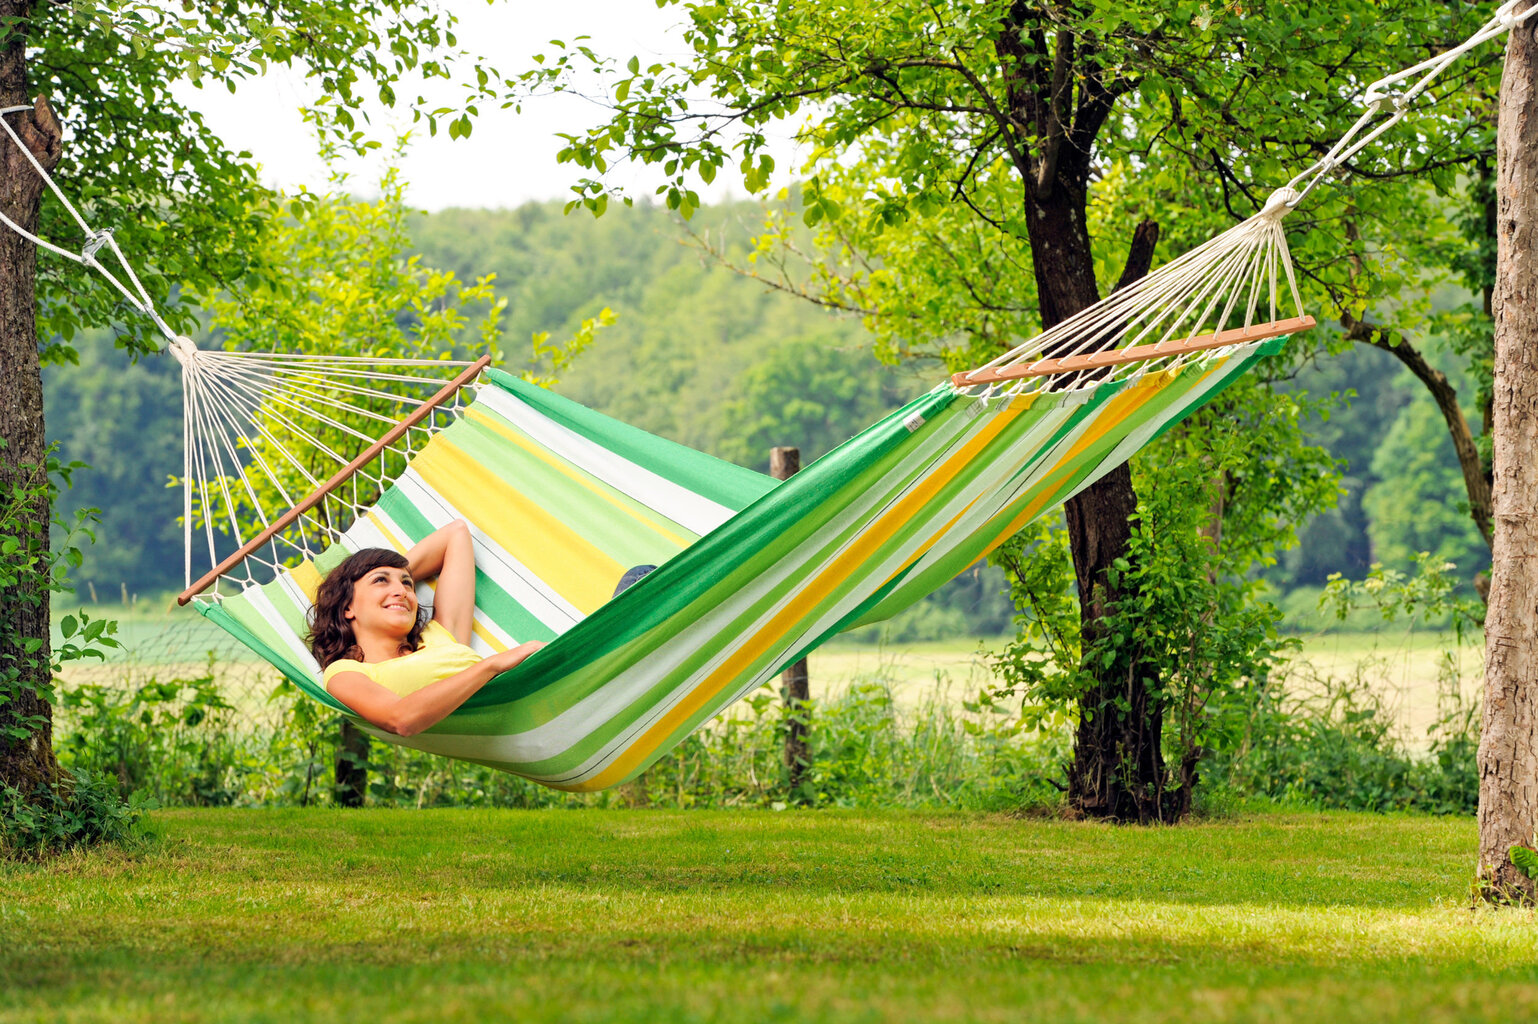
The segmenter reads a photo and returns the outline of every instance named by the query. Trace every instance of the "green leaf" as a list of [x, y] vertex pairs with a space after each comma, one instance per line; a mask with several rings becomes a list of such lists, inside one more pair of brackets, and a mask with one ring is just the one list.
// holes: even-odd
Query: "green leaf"
[[1523, 845], [1513, 845], [1509, 850], [1508, 854], [1512, 864], [1526, 876], [1531, 879], [1538, 878], [1538, 851]]

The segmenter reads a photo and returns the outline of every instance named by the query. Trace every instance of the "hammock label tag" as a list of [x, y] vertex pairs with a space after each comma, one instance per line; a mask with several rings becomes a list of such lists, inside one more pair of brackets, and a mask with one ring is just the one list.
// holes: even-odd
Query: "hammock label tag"
[[924, 417], [916, 412], [911, 414], [902, 423], [910, 433], [914, 432], [920, 428], [925, 422]]

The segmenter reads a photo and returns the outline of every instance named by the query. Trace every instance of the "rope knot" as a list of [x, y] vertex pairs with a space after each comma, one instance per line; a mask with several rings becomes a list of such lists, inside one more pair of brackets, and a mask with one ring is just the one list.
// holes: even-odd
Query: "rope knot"
[[1292, 188], [1285, 186], [1274, 191], [1270, 196], [1258, 216], [1267, 217], [1273, 220], [1279, 220], [1291, 211], [1292, 207], [1301, 197], [1301, 193]]
[[199, 351], [188, 336], [177, 335], [169, 342], [169, 351], [185, 369], [198, 359]]

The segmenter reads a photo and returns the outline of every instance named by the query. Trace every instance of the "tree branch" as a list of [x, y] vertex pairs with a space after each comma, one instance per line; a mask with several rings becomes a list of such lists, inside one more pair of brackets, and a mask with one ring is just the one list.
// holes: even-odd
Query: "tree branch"
[[1465, 416], [1458, 403], [1456, 392], [1445, 375], [1430, 365], [1423, 356], [1403, 335], [1343, 312], [1340, 319], [1347, 339], [1374, 346], [1393, 355], [1425, 385], [1441, 411], [1454, 444], [1464, 479], [1471, 517], [1488, 545], [1493, 542], [1491, 481], [1486, 475]]
[[1149, 273], [1160, 232], [1158, 222], [1146, 219], [1136, 225], [1123, 271], [1113, 291], [1121, 291]]

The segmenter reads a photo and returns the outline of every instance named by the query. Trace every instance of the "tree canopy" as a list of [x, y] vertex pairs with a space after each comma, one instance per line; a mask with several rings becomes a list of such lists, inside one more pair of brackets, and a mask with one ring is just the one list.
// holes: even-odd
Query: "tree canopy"
[[[855, 0], [813, 4], [721, 0], [685, 6], [687, 58], [650, 64], [594, 58], [611, 83], [609, 121], [571, 136], [561, 158], [592, 174], [573, 187], [590, 209], [617, 192], [601, 173], [621, 157], [658, 165], [668, 178], [658, 193], [686, 215], [698, 204], [692, 186], [734, 166], [751, 192], [764, 193], [773, 169], [771, 124], [783, 118], [805, 145], [802, 219], [819, 227], [824, 273], [806, 293], [862, 312], [893, 354], [938, 346], [959, 361], [1038, 328], [1044, 300], [1028, 240], [1030, 209], [1062, 184], [1055, 172], [1066, 160], [1083, 186], [1097, 282], [1115, 281], [1136, 223], [1150, 217], [1160, 224], [1164, 252], [1179, 253], [1260, 208], [1271, 191], [1315, 160], [1360, 113], [1359, 98], [1368, 81], [1459, 42], [1482, 19], [1480, 10], [1420, 0], [1331, 4], [1031, 3], [1020, 0], [941, 4]], [[1430, 195], [1455, 190], [1459, 174], [1490, 147], [1489, 105], [1498, 54], [1479, 51], [1448, 74], [1421, 115], [1352, 163], [1288, 222], [1296, 258], [1310, 286], [1311, 304], [1358, 312], [1371, 295], [1396, 295], [1426, 261], [1413, 258], [1444, 235], [1426, 228], [1446, 215]], [[576, 88], [573, 68], [588, 61], [569, 48], [523, 77], [526, 89]]]
[[[884, 356], [940, 355], [955, 367], [974, 365], [1038, 330], [1057, 324], [1149, 271], [1159, 245], [1181, 253], [1261, 208], [1272, 191], [1309, 166], [1358, 117], [1365, 84], [1464, 39], [1479, 22], [1477, 13], [1422, 0], [1302, 6], [1282, 2], [1220, 7], [1194, 2], [994, 0], [972, 3], [854, 0], [809, 4], [718, 0], [685, 4], [687, 56], [644, 66], [564, 47], [521, 77], [526, 90], [572, 88], [574, 69], [585, 62], [609, 78], [609, 121], [570, 136], [559, 158], [598, 176], [579, 179], [574, 201], [602, 214], [613, 191], [601, 175], [617, 156], [661, 166], [666, 204], [688, 217], [698, 204], [692, 186], [734, 163], [751, 193], [768, 188], [770, 125], [796, 119], [796, 136], [810, 151], [800, 169], [802, 221], [816, 230], [817, 256], [804, 260], [783, 219], [768, 223], [755, 255], [781, 287], [862, 315]], [[1151, 629], [1137, 615], [1170, 606], [1141, 588], [1175, 581], [1142, 571], [1132, 523], [1151, 514], [1122, 465], [1068, 500], [1066, 518], [1084, 629], [1078, 731], [1069, 797], [1085, 813], [1150, 820], [1190, 804], [1166, 778], [1160, 739], [1165, 710], [1176, 706], [1153, 646], [1102, 641]], [[1356, 321], [1369, 293], [1401, 295], [1425, 265], [1416, 233], [1438, 212], [1438, 200], [1488, 148], [1489, 53], [1456, 66], [1431, 113], [1344, 168], [1349, 185], [1317, 193], [1291, 225], [1310, 307]], [[1329, 498], [1303, 481], [1287, 496], [1268, 488], [1258, 466], [1271, 458], [1302, 473], [1320, 461], [1304, 451], [1295, 427], [1266, 438], [1279, 452], [1251, 451], [1247, 470], [1237, 473], [1215, 448], [1189, 456], [1219, 478], [1209, 530], [1226, 537], [1230, 511], [1251, 507], [1232, 488], [1247, 485], [1277, 501], [1247, 525], [1289, 538], [1295, 518]]]
[[[232, 151], [173, 86], [185, 80], [200, 90], [252, 88], [273, 65], [301, 70], [312, 91], [305, 115], [324, 142], [341, 150], [364, 151], [384, 144], [369, 128], [370, 110], [403, 109], [434, 133], [443, 125], [451, 136], [467, 135], [495, 71], [459, 45], [453, 14], [436, 4], [411, 0], [375, 0], [343, 5], [296, 0], [161, 4], [130, 0], [26, 5], [6, 30], [10, 39], [24, 39], [26, 65], [25, 94], [46, 96], [64, 131], [56, 173], [94, 228], [112, 230], [153, 297], [167, 304], [170, 321], [185, 330], [193, 321], [185, 299], [245, 281], [258, 281], [274, 268], [261, 261], [258, 235], [270, 210], [252, 153]], [[67, 343], [79, 329], [124, 321], [119, 295], [75, 265], [44, 255], [38, 271], [39, 335], [48, 359], [70, 358]], [[40, 234], [67, 247], [80, 244], [76, 227], [58, 203], [43, 203]], [[456, 80], [466, 89], [463, 102], [453, 106], [431, 105], [421, 92], [435, 79]], [[137, 324], [118, 339], [129, 349], [153, 350], [163, 341]]]

